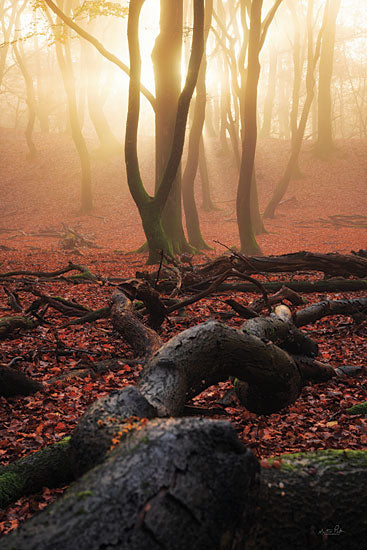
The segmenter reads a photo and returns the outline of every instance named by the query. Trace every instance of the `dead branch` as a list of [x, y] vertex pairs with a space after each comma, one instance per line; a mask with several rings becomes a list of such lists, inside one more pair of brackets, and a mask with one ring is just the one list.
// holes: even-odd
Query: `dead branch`
[[113, 325], [115, 329], [132, 347], [136, 356], [143, 358], [151, 356], [160, 346], [162, 342], [158, 334], [153, 330], [143, 324], [135, 315], [131, 301], [123, 292], [116, 290], [112, 296], [111, 316]]

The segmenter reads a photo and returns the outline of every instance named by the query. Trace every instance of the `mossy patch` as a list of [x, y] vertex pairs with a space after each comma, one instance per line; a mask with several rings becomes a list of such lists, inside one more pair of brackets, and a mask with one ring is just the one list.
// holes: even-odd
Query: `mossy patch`
[[357, 415], [362, 414], [367, 415], [367, 401], [365, 401], [363, 402], [358, 404], [351, 407], [347, 409], [346, 410], [347, 413], [353, 415]]
[[93, 492], [90, 490], [85, 490], [75, 494], [75, 496], [78, 501], [83, 500], [93, 495]]
[[302, 471], [306, 473], [311, 469], [315, 468], [319, 471], [328, 470], [341, 470], [346, 467], [367, 468], [367, 451], [363, 451], [347, 449], [330, 449], [326, 450], [321, 450], [313, 452], [302, 452], [282, 455], [268, 459], [269, 465], [275, 461], [279, 462], [282, 470], [291, 472]]

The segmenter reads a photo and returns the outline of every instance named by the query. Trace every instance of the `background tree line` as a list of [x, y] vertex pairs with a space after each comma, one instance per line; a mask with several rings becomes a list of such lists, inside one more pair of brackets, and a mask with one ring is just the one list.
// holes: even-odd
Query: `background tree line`
[[[122, 155], [124, 141], [127, 181], [142, 220], [151, 262], [157, 261], [161, 250], [170, 255], [186, 252], [192, 253], [209, 247], [200, 232], [199, 209], [215, 209], [205, 151], [210, 140], [217, 140], [220, 155], [229, 156], [238, 168], [236, 210], [242, 253], [261, 254], [255, 237], [266, 230], [264, 219], [272, 217], [292, 178], [300, 177], [299, 155], [304, 142], [311, 139], [315, 155], [326, 158], [333, 153], [336, 139], [366, 139], [366, 23], [362, 5], [343, 0], [136, 0], [121, 2], [66, 0], [37, 0], [33, 2], [2, 0], [0, 4], [1, 23], [0, 74], [1, 125], [24, 128], [31, 159], [38, 154], [32, 139], [33, 132], [68, 132], [73, 139], [81, 164], [81, 211], [88, 214], [93, 208], [93, 178], [90, 157], [96, 146], [99, 156]], [[290, 141], [289, 158], [284, 159], [284, 172], [262, 216], [258, 204], [255, 160], [257, 139], [271, 139]], [[155, 135], [155, 169], [150, 181], [141, 181], [138, 148], [139, 135]], [[202, 204], [198, 208], [195, 184], [200, 173]]]

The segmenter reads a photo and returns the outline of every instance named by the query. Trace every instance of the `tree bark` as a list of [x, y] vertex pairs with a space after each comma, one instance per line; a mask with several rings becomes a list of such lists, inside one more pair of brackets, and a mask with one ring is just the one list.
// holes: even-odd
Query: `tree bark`
[[18, 460], [7, 466], [0, 467], [0, 509], [5, 508], [23, 496], [38, 492], [45, 486], [52, 488], [62, 486], [67, 484], [74, 480], [69, 450], [69, 436], [60, 441], [35, 453], [32, 453]]
[[194, 419], [153, 420], [114, 449], [103, 464], [87, 473], [81, 480], [73, 484], [64, 496], [3, 540], [1, 546], [2, 550], [66, 550], [96, 550], [115, 547], [124, 550], [160, 550], [186, 550], [193, 547], [197, 550], [227, 549], [234, 548], [236, 541], [243, 541], [250, 517], [253, 513], [253, 494], [257, 484], [258, 464], [253, 454], [242, 446], [237, 439], [234, 428], [225, 422]]
[[334, 0], [330, 5], [329, 11], [321, 46], [319, 73], [318, 108], [318, 134], [317, 141], [315, 145], [315, 152], [322, 158], [326, 158], [334, 148], [332, 121], [332, 99], [331, 88], [333, 72], [336, 25], [336, 21], [342, 0]]
[[39, 382], [34, 380], [26, 375], [11, 367], [4, 365], [0, 365], [0, 395], [7, 398], [21, 395], [26, 396], [34, 393], [43, 389], [43, 385]]
[[244, 406], [249, 410], [258, 414], [268, 414], [284, 407], [298, 398], [302, 385], [301, 378], [294, 362], [288, 354], [274, 344], [266, 343], [251, 334], [245, 334], [215, 321], [209, 321], [186, 330], [174, 337], [161, 347], [158, 351], [148, 362], [139, 382], [139, 389], [151, 405], [157, 409], [159, 416], [178, 415], [183, 409], [186, 400], [196, 395], [209, 386], [233, 376], [247, 383], [246, 393], [242, 395]]
[[344, 549], [364, 550], [367, 536], [367, 506], [364, 491], [367, 481], [367, 455], [366, 451], [342, 450], [323, 450], [310, 453], [299, 453], [279, 456], [275, 458], [278, 468], [262, 469], [260, 491], [257, 498], [257, 505], [254, 525], [244, 546], [244, 550], [295, 550]]
[[146, 358], [153, 354], [161, 345], [161, 340], [158, 334], [153, 330], [146, 326], [138, 319], [134, 313], [132, 303], [123, 292], [116, 290], [112, 296], [111, 318], [115, 329], [132, 347], [134, 351], [134, 355], [142, 358]]

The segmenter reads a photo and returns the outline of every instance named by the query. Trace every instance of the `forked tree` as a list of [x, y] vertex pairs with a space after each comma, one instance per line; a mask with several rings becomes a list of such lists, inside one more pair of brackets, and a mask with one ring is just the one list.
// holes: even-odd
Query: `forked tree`
[[140, 92], [141, 60], [139, 42], [139, 21], [141, 9], [145, 0], [131, 0], [129, 9], [128, 26], [128, 37], [130, 68], [130, 78], [128, 108], [125, 141], [125, 157], [128, 185], [132, 196], [138, 208], [147, 240], [149, 251], [148, 264], [158, 261], [160, 250], [170, 256], [174, 254], [172, 243], [165, 232], [162, 222], [162, 215], [176, 177], [181, 160], [184, 145], [187, 117], [191, 99], [196, 85], [204, 47], [204, 0], [193, 0], [194, 16], [192, 46], [185, 84], [178, 99], [175, 124], [173, 134], [171, 150], [159, 184], [154, 195], [150, 196], [145, 188], [140, 174], [137, 150], [138, 127], [140, 107]]

